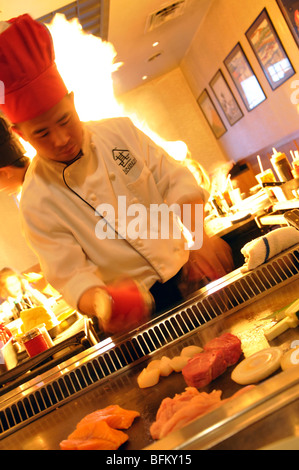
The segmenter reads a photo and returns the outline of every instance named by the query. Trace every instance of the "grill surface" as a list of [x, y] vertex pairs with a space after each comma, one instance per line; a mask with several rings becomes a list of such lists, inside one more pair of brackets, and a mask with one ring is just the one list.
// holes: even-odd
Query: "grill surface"
[[296, 246], [251, 272], [243, 274], [238, 270], [200, 290], [194, 296], [171, 311], [167, 312], [145, 325], [140, 329], [122, 337], [107, 339], [52, 369], [44, 374], [7, 393], [3, 388], [0, 409], [0, 427], [1, 439], [60, 405], [75, 398], [88, 389], [99, 384], [136, 364], [146, 357], [168, 345], [177, 342], [181, 339], [188, 340], [188, 336], [197, 329], [210, 322], [216, 321], [218, 317], [226, 313], [230, 314], [291, 281], [295, 280], [299, 274], [299, 252]]

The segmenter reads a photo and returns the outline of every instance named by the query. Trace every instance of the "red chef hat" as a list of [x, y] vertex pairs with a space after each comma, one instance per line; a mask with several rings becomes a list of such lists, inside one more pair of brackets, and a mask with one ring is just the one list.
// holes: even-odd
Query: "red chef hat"
[[48, 110], [58, 103], [68, 92], [55, 64], [55, 56], [52, 38], [46, 26], [32, 19], [27, 13], [8, 21], [8, 25], [0, 35], [0, 79], [4, 85], [4, 104], [0, 103], [0, 107], [5, 115], [14, 123], [20, 123], [35, 118]]

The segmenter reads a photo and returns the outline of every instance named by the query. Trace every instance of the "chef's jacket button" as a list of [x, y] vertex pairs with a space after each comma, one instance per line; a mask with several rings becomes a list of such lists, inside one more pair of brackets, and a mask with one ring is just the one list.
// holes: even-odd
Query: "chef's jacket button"
[[96, 147], [94, 143], [92, 141], [90, 144], [90, 147], [94, 150]]
[[116, 177], [115, 174], [116, 173], [110, 173], [109, 176], [110, 180], [113, 181], [114, 181]]
[[97, 198], [96, 194], [91, 194], [90, 197], [90, 201], [95, 202], [96, 202]]

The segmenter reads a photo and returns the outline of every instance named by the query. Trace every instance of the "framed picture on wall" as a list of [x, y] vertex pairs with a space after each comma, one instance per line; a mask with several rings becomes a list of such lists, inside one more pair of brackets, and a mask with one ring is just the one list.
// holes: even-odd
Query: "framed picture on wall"
[[227, 130], [214, 104], [212, 101], [208, 92], [205, 88], [198, 98], [197, 102], [206, 119], [216, 138], [219, 139]]
[[291, 31], [298, 46], [299, 48], [299, 0], [276, 0], [277, 3], [280, 8], [283, 15]]
[[277, 88], [292, 76], [294, 75], [295, 71], [278, 36], [266, 9], [264, 9], [246, 33], [246, 36], [273, 91]]
[[241, 119], [244, 115], [229, 86], [220, 68], [212, 79], [209, 84], [230, 125], [232, 126]]
[[244, 52], [240, 43], [238, 43], [229, 54], [224, 61], [224, 63], [248, 111], [251, 111], [265, 100], [266, 96], [250, 64]]

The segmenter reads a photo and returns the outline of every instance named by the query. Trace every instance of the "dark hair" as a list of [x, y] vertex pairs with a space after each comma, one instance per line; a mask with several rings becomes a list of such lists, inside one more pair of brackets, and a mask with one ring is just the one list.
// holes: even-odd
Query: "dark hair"
[[24, 158], [24, 150], [21, 145], [17, 138], [11, 132], [9, 123], [2, 117], [0, 115], [0, 167], [10, 166], [11, 165], [20, 167], [25, 166], [24, 162], [21, 162], [21, 165], [17, 163]]

